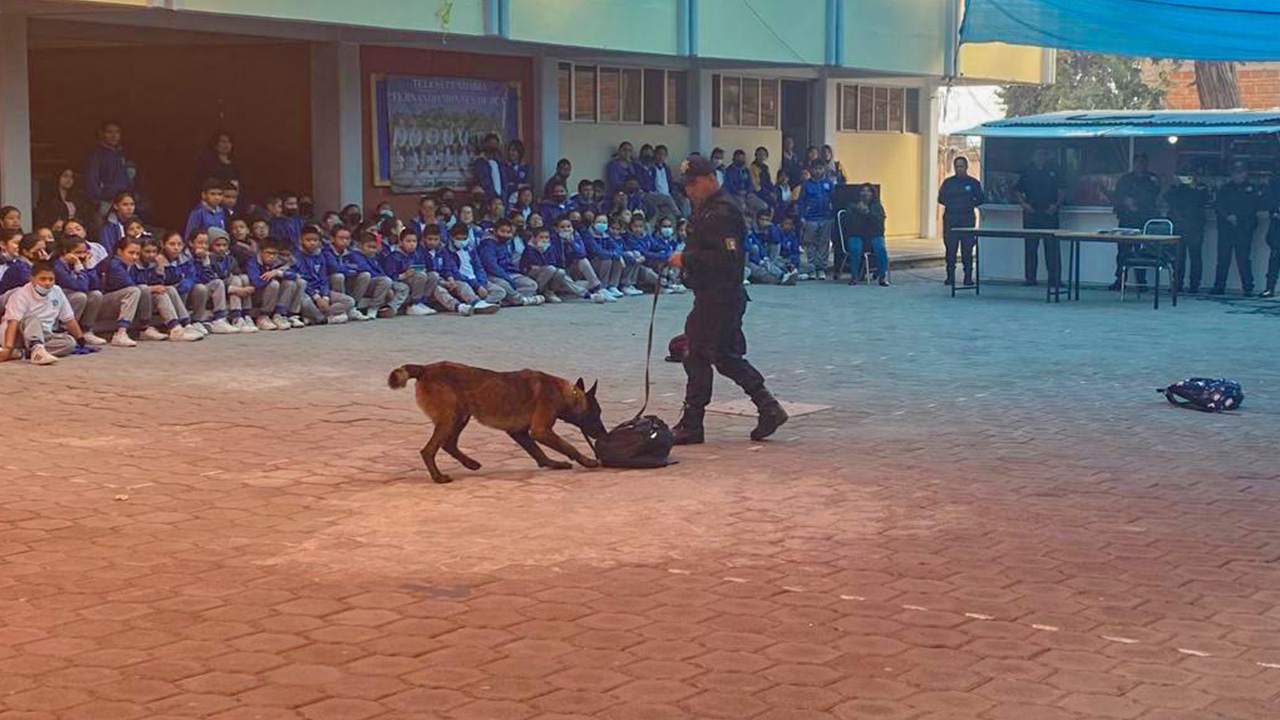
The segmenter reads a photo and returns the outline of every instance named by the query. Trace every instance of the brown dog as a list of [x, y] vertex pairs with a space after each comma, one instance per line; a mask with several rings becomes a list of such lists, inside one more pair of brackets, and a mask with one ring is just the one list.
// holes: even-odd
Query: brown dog
[[589, 468], [598, 467], [598, 461], [582, 454], [553, 431], [556, 420], [562, 420], [579, 428], [589, 438], [599, 438], [607, 433], [601, 419], [601, 408], [596, 399], [596, 383], [588, 390], [580, 378], [575, 385], [561, 378], [535, 371], [497, 372], [448, 362], [427, 365], [405, 365], [392, 371], [388, 379], [389, 388], [398, 389], [406, 386], [410, 378], [417, 380], [416, 397], [418, 404], [434, 424], [434, 433], [420, 452], [434, 483], [447, 483], [453, 480], [437, 468], [435, 456], [441, 447], [469, 470], [478, 470], [482, 465], [458, 449], [458, 438], [473, 417], [483, 425], [506, 432], [543, 468], [570, 469], [572, 464], [550, 459], [538, 445], [544, 445]]

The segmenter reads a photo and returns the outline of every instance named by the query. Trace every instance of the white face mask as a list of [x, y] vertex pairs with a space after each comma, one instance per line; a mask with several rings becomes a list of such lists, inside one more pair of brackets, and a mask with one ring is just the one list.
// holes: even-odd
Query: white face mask
[[541, 252], [547, 250], [550, 244], [546, 242], [534, 242], [533, 247], [537, 250]]
[[674, 228], [670, 227], [662, 227], [660, 231], [661, 235], [665, 238], [671, 238], [674, 234]]
[[594, 226], [594, 229], [599, 233], [604, 233], [608, 231], [609, 227], [608, 222], [602, 223], [597, 222]]
[[460, 250], [465, 250], [469, 244], [469, 240], [465, 238], [455, 239], [452, 242], [455, 249]]
[[44, 287], [38, 284], [33, 284], [34, 291], [39, 295], [43, 297], [49, 295], [53, 287], [53, 286]]
[[572, 229], [569, 230], [561, 230], [557, 233], [560, 238], [564, 240], [572, 240], [574, 233]]

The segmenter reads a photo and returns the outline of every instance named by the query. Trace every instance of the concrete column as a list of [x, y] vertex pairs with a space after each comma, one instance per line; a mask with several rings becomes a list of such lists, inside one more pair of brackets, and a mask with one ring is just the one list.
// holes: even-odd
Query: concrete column
[[[834, 149], [837, 145], [837, 125], [838, 93], [837, 82], [828, 77], [827, 71], [824, 69], [820, 72], [819, 79], [813, 82], [811, 97], [811, 143], [817, 146], [831, 145]], [[798, 148], [799, 152], [803, 153], [803, 148]]]
[[938, 237], [936, 196], [940, 181], [938, 162], [940, 101], [939, 96], [940, 90], [937, 86], [927, 85], [920, 90], [921, 97], [919, 110], [920, 144], [920, 165], [921, 181], [919, 205], [921, 214], [920, 221], [920, 237]]
[[316, 43], [311, 45], [311, 100], [312, 192], [317, 208], [336, 209], [348, 203], [363, 204], [365, 148], [363, 134], [362, 88], [359, 45], [352, 43]]
[[547, 179], [553, 176], [560, 156], [559, 140], [560, 128], [559, 114], [558, 59], [541, 54], [536, 58], [536, 69], [534, 81], [534, 126], [531, 137], [536, 138], [536, 143], [526, 143], [535, 156], [539, 173], [539, 182], [534, 185], [540, 195], [540, 189]]
[[13, 205], [22, 211], [24, 229], [30, 230], [32, 226], [32, 182], [28, 66], [27, 17], [7, 15], [0, 16], [0, 204]]
[[688, 119], [690, 134], [690, 146], [693, 151], [697, 151], [709, 156], [714, 146], [712, 120], [712, 71], [695, 66], [688, 71]]

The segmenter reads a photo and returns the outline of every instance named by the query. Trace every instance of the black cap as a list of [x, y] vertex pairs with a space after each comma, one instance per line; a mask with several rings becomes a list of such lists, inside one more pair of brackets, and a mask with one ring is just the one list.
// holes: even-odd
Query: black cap
[[686, 159], [682, 165], [682, 178], [685, 183], [691, 182], [701, 176], [715, 176], [717, 170], [710, 160], [700, 155], [692, 155]]

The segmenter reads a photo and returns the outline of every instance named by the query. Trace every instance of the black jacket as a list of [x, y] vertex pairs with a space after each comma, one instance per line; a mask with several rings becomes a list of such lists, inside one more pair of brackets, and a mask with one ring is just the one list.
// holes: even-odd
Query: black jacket
[[864, 240], [877, 237], [883, 237], [885, 230], [885, 223], [886, 213], [880, 201], [873, 200], [868, 206], [866, 211], [860, 211], [856, 203], [849, 207], [843, 229], [846, 237], [858, 237]]
[[690, 231], [682, 257], [683, 261], [685, 284], [694, 291], [712, 291], [741, 290], [744, 276], [745, 252], [744, 241], [747, 230], [744, 215], [732, 201], [728, 193], [722, 188], [696, 208], [692, 216]]

